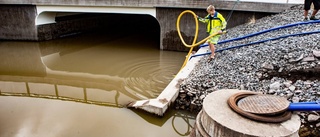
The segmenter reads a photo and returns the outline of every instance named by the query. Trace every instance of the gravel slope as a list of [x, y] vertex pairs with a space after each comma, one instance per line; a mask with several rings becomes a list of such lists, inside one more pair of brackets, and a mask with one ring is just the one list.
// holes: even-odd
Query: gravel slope
[[[216, 54], [216, 59], [208, 63], [206, 58], [210, 57], [205, 55], [188, 77], [181, 82], [180, 87], [180, 94], [176, 101], [175, 106], [178, 109], [183, 109], [197, 112], [201, 109], [203, 100], [207, 94], [217, 90], [226, 88], [233, 89], [242, 89], [280, 96], [286, 97], [290, 102], [298, 102], [315, 101], [319, 99], [320, 95], [320, 33], [302, 35], [286, 37], [268, 41], [261, 43], [234, 49], [223, 51]], [[274, 15], [262, 18], [258, 20], [253, 20], [248, 23], [229, 29], [227, 34], [221, 36], [220, 41], [243, 36], [253, 33], [276, 27], [299, 22], [303, 22], [303, 5], [291, 7], [291, 8], [279, 14]], [[295, 34], [305, 32], [320, 31], [320, 23], [312, 23], [314, 24], [300, 25], [273, 31], [249, 38], [217, 45], [217, 49], [245, 44], [291, 34]], [[302, 124], [300, 134], [300, 136], [315, 136], [320, 135], [320, 112], [311, 111], [309, 112], [297, 112], [301, 119]]]

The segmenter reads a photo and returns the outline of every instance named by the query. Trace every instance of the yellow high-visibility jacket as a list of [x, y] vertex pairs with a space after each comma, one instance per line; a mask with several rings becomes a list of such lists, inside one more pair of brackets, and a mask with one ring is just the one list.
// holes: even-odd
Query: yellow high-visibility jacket
[[198, 20], [202, 22], [207, 24], [207, 32], [210, 34], [217, 32], [220, 30], [222, 30], [222, 31], [226, 29], [226, 27], [227, 23], [225, 19], [222, 15], [223, 14], [221, 14], [216, 11], [215, 12], [215, 13], [213, 17], [209, 14], [204, 18], [198, 17]]

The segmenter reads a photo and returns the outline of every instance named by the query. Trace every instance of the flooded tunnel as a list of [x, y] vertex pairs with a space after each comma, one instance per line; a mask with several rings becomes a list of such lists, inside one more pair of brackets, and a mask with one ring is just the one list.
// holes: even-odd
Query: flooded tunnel
[[159, 23], [156, 18], [150, 15], [144, 14], [127, 14], [105, 13], [61, 13], [57, 12], [54, 19], [55, 23], [49, 24], [38, 25], [38, 32], [39, 40], [43, 41], [64, 38], [64, 37], [77, 36], [92, 33], [102, 34], [106, 36], [106, 39], [112, 40], [130, 35], [137, 35], [135, 34], [144, 35], [146, 39], [148, 39], [157, 42], [158, 48], [160, 43], [160, 27]]

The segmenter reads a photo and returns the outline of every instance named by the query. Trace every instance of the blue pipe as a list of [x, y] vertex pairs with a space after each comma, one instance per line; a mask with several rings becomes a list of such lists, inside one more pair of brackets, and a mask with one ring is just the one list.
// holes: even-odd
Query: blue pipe
[[290, 103], [288, 109], [290, 111], [319, 111], [320, 109], [320, 100], [318, 100], [314, 102], [302, 102], [294, 103]]
[[[226, 40], [224, 40], [217, 43], [220, 44], [221, 44], [230, 42], [239, 40], [244, 39], [250, 37], [251, 37], [265, 33], [270, 32], [272, 31], [281, 29], [295, 26], [300, 25], [309, 24], [316, 23], [320, 23], [320, 20], [311, 20], [313, 21], [299, 22], [295, 23], [282, 26], [275, 27], [273, 28], [258, 32], [250, 34], [240, 37], [230, 39]], [[206, 43], [204, 44], [203, 44], [198, 47], [201, 47], [199, 48], [204, 47], [209, 45]]]
[[290, 111], [319, 111], [320, 109], [320, 104], [316, 103], [301, 102], [299, 103], [291, 103], [288, 108], [287, 110]]
[[[316, 31], [306, 32], [294, 34], [285, 35], [274, 38], [272, 38], [264, 40], [253, 42], [245, 44], [241, 44], [236, 46], [233, 46], [225, 48], [220, 49], [215, 51], [216, 52], [221, 52], [226, 50], [238, 48], [251, 45], [256, 44], [262, 43], [265, 42], [279, 39], [283, 38], [292, 37], [290, 36], [306, 35], [317, 33], [320, 33], [320, 30], [318, 30]], [[206, 55], [211, 54], [211, 52], [207, 52], [207, 53], [192, 55], [189, 59], [189, 60], [194, 57]]]

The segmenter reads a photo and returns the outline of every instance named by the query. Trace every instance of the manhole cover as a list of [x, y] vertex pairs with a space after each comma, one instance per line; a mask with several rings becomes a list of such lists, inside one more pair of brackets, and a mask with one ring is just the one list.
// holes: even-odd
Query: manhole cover
[[289, 106], [290, 103], [286, 98], [272, 95], [253, 95], [245, 97], [237, 102], [238, 107], [244, 111], [256, 114], [262, 114], [273, 115], [281, 113], [285, 111], [286, 111]]

